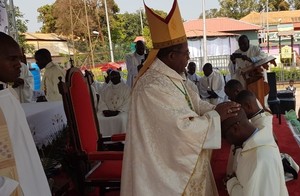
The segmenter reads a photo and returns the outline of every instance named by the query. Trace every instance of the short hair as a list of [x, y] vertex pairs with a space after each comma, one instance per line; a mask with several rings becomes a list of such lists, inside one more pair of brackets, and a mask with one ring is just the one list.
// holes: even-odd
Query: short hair
[[0, 50], [0, 54], [7, 50], [7, 46], [18, 47], [19, 49], [19, 46], [17, 42], [10, 36], [2, 32], [0, 32], [0, 44], [1, 42]]
[[294, 82], [294, 80], [292, 79], [290, 80], [288, 81], [290, 82]]
[[256, 98], [255, 94], [248, 90], [243, 90], [239, 92], [235, 99], [236, 102], [241, 104], [244, 103], [248, 102], [253, 103], [251, 102], [255, 103], [254, 102], [256, 103]]
[[188, 63], [188, 67], [193, 66], [197, 67], [196, 66], [196, 63], [192, 61]]
[[240, 42], [241, 40], [245, 40], [244, 39], [249, 41], [248, 37], [246, 35], [242, 35], [238, 38], [238, 42]]
[[207, 69], [212, 69], [212, 64], [210, 63], [205, 63], [202, 69], [202, 70]]
[[230, 80], [226, 83], [224, 88], [227, 89], [235, 89], [239, 88], [243, 89], [243, 86], [240, 81], [239, 81], [235, 79], [232, 79]]
[[51, 55], [50, 51], [44, 48], [43, 48], [41, 49], [40, 49], [35, 52], [35, 56], [41, 56], [46, 58], [50, 58], [51, 60]]

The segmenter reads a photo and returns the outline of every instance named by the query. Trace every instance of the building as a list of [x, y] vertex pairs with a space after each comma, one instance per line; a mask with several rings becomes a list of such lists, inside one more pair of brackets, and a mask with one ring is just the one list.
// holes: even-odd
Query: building
[[[259, 32], [260, 41], [260, 45], [264, 51], [268, 52], [268, 53], [277, 57], [278, 61], [287, 62], [282, 59], [290, 59], [290, 64], [295, 65], [300, 52], [300, 10], [293, 10], [289, 11], [263, 12], [260, 13], [256, 12], [252, 12], [246, 16], [240, 19], [242, 21], [252, 23], [261, 26], [261, 30]], [[300, 59], [297, 64], [300, 66]]]
[[[69, 48], [67, 40], [53, 33], [24, 33], [25, 37], [26, 43], [33, 46], [35, 51], [42, 48], [45, 48], [49, 50], [52, 56], [53, 61], [58, 64], [66, 64], [69, 60], [72, 55], [73, 57], [73, 49]], [[26, 54], [26, 55], [28, 62], [35, 62], [33, 54]]]

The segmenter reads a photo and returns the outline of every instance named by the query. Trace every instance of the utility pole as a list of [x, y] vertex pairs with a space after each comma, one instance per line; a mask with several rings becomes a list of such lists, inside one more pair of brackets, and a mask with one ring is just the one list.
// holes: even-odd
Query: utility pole
[[92, 63], [93, 69], [95, 65], [94, 64], [94, 57], [92, 45], [91, 36], [89, 26], [89, 22], [88, 18], [87, 9], [86, 0], [84, 0], [85, 14], [87, 26], [88, 35], [89, 43], [90, 52], [91, 56]]
[[108, 15], [107, 4], [106, 0], [104, 0], [105, 10], [107, 25], [108, 32], [109, 44], [110, 50], [111, 62], [114, 62], [114, 57], [111, 38], [110, 28], [109, 19]]
[[141, 35], [143, 35], [143, 16], [142, 12], [143, 10], [144, 9], [140, 8], [140, 16], [141, 30]]
[[202, 67], [206, 62], [207, 64], [207, 44], [206, 29], [206, 20], [205, 5], [205, 0], [202, 0], [202, 11], [203, 15], [202, 13], [203, 17], [203, 63]]

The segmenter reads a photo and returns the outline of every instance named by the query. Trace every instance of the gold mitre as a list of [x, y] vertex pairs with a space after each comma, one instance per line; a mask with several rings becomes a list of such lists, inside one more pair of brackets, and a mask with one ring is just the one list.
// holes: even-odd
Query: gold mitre
[[149, 25], [153, 47], [150, 52], [139, 73], [136, 79], [136, 81], [145, 73], [152, 63], [156, 57], [159, 51], [159, 49], [183, 43], [185, 43], [187, 40], [182, 20], [178, 5], [177, 0], [174, 0], [172, 8], [170, 12], [165, 19], [155, 13], [148, 7], [146, 5], [144, 1], [145, 11]]
[[186, 42], [187, 40], [182, 20], [181, 16], [177, 2], [177, 0], [175, 0], [173, 4], [172, 8], [170, 12], [166, 18], [163, 18], [158, 15], [151, 10], [150, 8], [145, 5], [145, 11], [149, 25], [150, 30], [151, 34], [152, 44], [153, 42], [153, 48], [157, 49], [164, 48], [174, 45], [180, 44]]

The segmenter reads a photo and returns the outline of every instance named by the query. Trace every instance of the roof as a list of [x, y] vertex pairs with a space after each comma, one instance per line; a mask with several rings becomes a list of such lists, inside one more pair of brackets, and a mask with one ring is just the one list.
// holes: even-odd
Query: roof
[[[206, 31], [206, 36], [211, 37], [217, 37], [230, 36], [234, 36], [237, 35], [232, 33], [218, 32], [210, 31]], [[191, 31], [186, 31], [186, 36], [189, 37], [202, 37], [203, 35], [203, 30], [189, 30]]]
[[61, 38], [61, 37], [54, 33], [24, 33], [25, 37], [25, 40], [32, 41], [66, 41], [66, 39]]
[[[261, 29], [261, 27], [257, 25], [251, 24], [247, 22], [237, 20], [229, 18], [223, 17], [219, 17], [221, 18], [212, 18], [206, 19], [206, 24], [207, 36], [227, 36], [231, 34], [233, 35], [238, 31], [256, 31], [260, 29]], [[199, 32], [203, 31], [203, 20], [201, 19], [197, 19], [195, 20], [191, 20], [184, 22], [184, 27], [187, 34], [189, 34], [189, 32], [195, 32], [199, 31]]]
[[[40, 48], [45, 48], [49, 50], [52, 56], [61, 56], [61, 54], [71, 55], [74, 54], [74, 49], [73, 49], [69, 47], [66, 39], [62, 38], [56, 34], [52, 33], [24, 33], [26, 42], [34, 47], [35, 50], [42, 49]], [[26, 54], [27, 57], [32, 56], [32, 54]]]
[[278, 25], [276, 24], [283, 23], [299, 23], [300, 21], [300, 10], [293, 10], [289, 11], [282, 11], [268, 12], [268, 14], [265, 12], [257, 13], [259, 12], [252, 12], [239, 20], [243, 21], [259, 25], [262, 25], [263, 21], [264, 21], [265, 24], [267, 21], [267, 16], [269, 24]]

